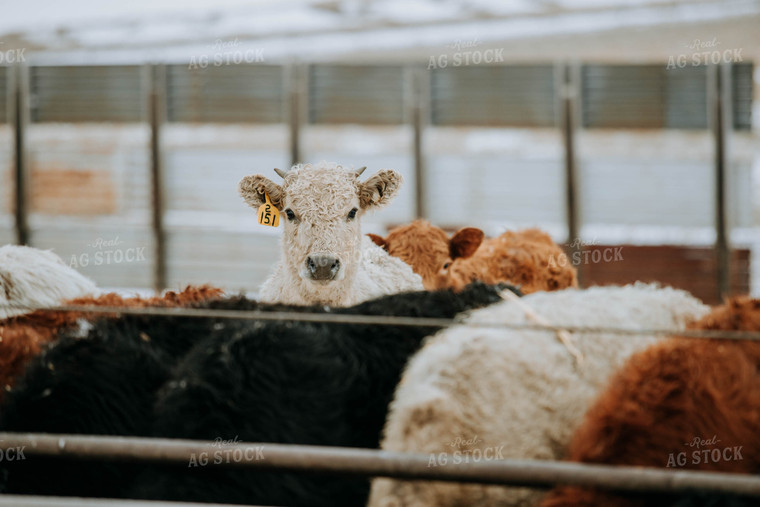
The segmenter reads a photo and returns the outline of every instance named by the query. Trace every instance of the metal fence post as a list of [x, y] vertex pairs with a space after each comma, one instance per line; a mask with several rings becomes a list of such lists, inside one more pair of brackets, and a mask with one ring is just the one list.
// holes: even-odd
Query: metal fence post
[[287, 115], [289, 127], [290, 159], [291, 166], [296, 164], [302, 161], [301, 146], [301, 126], [304, 118], [308, 118], [308, 66], [296, 63], [293, 63], [287, 67], [288, 80]]
[[730, 293], [730, 251], [727, 224], [726, 182], [727, 178], [727, 130], [732, 126], [731, 93], [731, 64], [713, 65], [708, 67], [708, 109], [710, 116], [710, 124], [714, 140], [715, 224], [716, 287], [719, 301]]
[[21, 245], [28, 245], [30, 238], [28, 223], [28, 180], [26, 138], [26, 130], [29, 120], [29, 77], [28, 68], [22, 64], [18, 64], [11, 68], [11, 98], [12, 122], [14, 134], [14, 209], [16, 242]]
[[415, 198], [415, 212], [416, 218], [426, 218], [428, 211], [426, 199], [426, 169], [424, 153], [424, 130], [428, 119], [430, 100], [430, 81], [428, 72], [420, 68], [409, 68], [411, 84], [410, 118], [413, 130], [413, 157], [416, 193]]
[[[568, 248], [571, 260], [576, 258], [576, 253], [580, 254], [583, 248], [580, 238], [580, 224], [578, 195], [578, 174], [575, 141], [579, 115], [580, 91], [580, 66], [576, 64], [563, 63], [556, 66], [556, 73], [555, 86], [559, 111], [559, 122], [562, 133], [562, 137], [564, 152], [564, 171], [566, 218], [569, 244]], [[577, 267], [579, 282], [583, 280], [583, 264], [579, 263]]]
[[161, 143], [161, 129], [166, 117], [166, 67], [162, 64], [154, 64], [149, 66], [149, 95], [148, 106], [151, 136], [150, 134], [151, 166], [150, 166], [152, 229], [154, 240], [154, 273], [153, 282], [156, 292], [162, 291], [166, 286], [166, 242], [163, 218], [164, 214], [163, 173], [163, 163]]

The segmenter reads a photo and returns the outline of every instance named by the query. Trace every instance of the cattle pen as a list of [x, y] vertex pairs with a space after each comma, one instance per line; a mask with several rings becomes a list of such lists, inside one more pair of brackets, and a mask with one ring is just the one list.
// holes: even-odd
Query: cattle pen
[[[297, 471], [321, 475], [388, 477], [410, 480], [446, 481], [529, 487], [539, 489], [548, 489], [558, 484], [584, 486], [625, 493], [647, 492], [676, 494], [696, 491], [730, 493], [751, 497], [760, 497], [760, 478], [753, 475], [574, 463], [564, 461], [503, 459], [491, 460], [475, 459], [457, 464], [450, 455], [445, 466], [431, 466], [431, 454], [405, 453], [367, 449], [274, 444], [263, 442], [242, 442], [236, 440], [225, 444], [224, 455], [213, 463], [213, 467]], [[15, 458], [30, 459], [50, 457], [125, 463], [161, 463], [187, 469], [201, 456], [208, 455], [214, 442], [153, 438], [13, 433], [0, 432], [5, 459], [14, 459], [7, 450], [16, 450]], [[391, 324], [405, 326], [459, 325], [501, 329], [525, 329], [555, 333], [560, 331], [577, 332], [619, 333], [633, 337], [644, 334], [671, 335], [672, 329], [611, 329], [494, 322], [466, 323], [457, 320], [349, 315], [317, 315], [308, 313], [240, 311], [79, 306], [65, 305], [54, 307], [29, 307], [24, 309], [42, 311], [85, 311], [113, 315], [179, 316], [190, 319], [204, 317], [256, 321], [332, 322], [342, 324], [362, 322], [378, 326]], [[107, 507], [209, 505], [193, 503], [45, 497], [1, 495], [0, 505], [64, 507], [70, 505], [101, 505]], [[760, 332], [692, 330], [678, 333], [690, 339], [760, 340]]]
[[[55, 249], [70, 264], [105, 286], [161, 289], [213, 279], [230, 289], [251, 290], [240, 282], [242, 273], [255, 286], [266, 274], [277, 244], [272, 232], [249, 228], [240, 203], [217, 204], [252, 166], [263, 173], [301, 161], [331, 157], [373, 167], [392, 164], [408, 181], [399, 203], [370, 217], [369, 233], [416, 218], [426, 218], [451, 230], [475, 222], [495, 236], [506, 228], [539, 225], [561, 242], [585, 284], [656, 280], [689, 290], [707, 302], [717, 303], [726, 295], [759, 290], [751, 264], [758, 252], [752, 182], [754, 134], [750, 133], [754, 66], [748, 62], [672, 70], [657, 64], [629, 65], [567, 62], [431, 69], [410, 65], [305, 64], [224, 66], [193, 70], [181, 64], [0, 67], [0, 93], [5, 93], [0, 126], [9, 184], [1, 200], [0, 240]], [[469, 101], [491, 101], [494, 110], [466, 108]], [[450, 148], [457, 136], [483, 148]], [[632, 180], [637, 165], [646, 167], [647, 178]], [[606, 147], [612, 144], [634, 163], [619, 158]], [[255, 254], [253, 264], [239, 253], [244, 247]], [[341, 105], [340, 96], [352, 96], [351, 106]], [[228, 167], [215, 166], [216, 156]]]
[[760, 0], [190, 0], [134, 0], [120, 5], [81, 0], [62, 6], [51, 0], [14, 1], [0, 10], [0, 507], [192, 507], [206, 506], [381, 507], [751, 507], [760, 500]]

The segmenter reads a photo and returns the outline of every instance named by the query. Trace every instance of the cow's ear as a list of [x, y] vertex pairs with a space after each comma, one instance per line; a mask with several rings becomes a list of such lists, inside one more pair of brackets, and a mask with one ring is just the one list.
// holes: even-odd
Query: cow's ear
[[382, 206], [390, 202], [398, 191], [403, 181], [402, 175], [392, 170], [381, 170], [375, 174], [363, 183], [361, 183], [359, 195], [361, 208], [365, 209], [374, 206]]
[[449, 246], [451, 259], [463, 258], [470, 257], [477, 249], [481, 244], [484, 238], [484, 234], [483, 231], [477, 228], [468, 227], [460, 230], [451, 238]]
[[284, 194], [282, 187], [278, 185], [262, 175], [251, 175], [243, 178], [239, 184], [239, 192], [249, 206], [256, 209], [260, 206], [265, 203], [265, 192], [269, 197], [271, 202], [277, 209], [282, 210]]
[[386, 239], [378, 235], [370, 233], [366, 234], [374, 243], [382, 248], [387, 251], [388, 251], [388, 245]]

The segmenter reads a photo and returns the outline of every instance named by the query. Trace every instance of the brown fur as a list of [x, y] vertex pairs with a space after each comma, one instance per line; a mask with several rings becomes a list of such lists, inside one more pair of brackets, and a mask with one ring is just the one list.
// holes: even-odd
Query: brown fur
[[[676, 337], [653, 346], [631, 358], [612, 380], [609, 386], [588, 412], [583, 423], [574, 435], [569, 448], [569, 460], [584, 462], [659, 467], [667, 467], [670, 454], [686, 453], [686, 465], [671, 469], [692, 469], [752, 473], [760, 473], [760, 343], [752, 341], [690, 339]], [[690, 327], [694, 329], [760, 331], [760, 300], [746, 297], [733, 298]], [[608, 505], [625, 507], [657, 505], [668, 500], [653, 497], [625, 498], [602, 492], [574, 487], [560, 487], [551, 492], [544, 500], [543, 507]], [[694, 463], [693, 452], [698, 449], [684, 444], [697, 438], [711, 440], [714, 435], [719, 441], [712, 445], [704, 445], [701, 449], [722, 449], [726, 447], [742, 446], [742, 459], [705, 463], [700, 454], [700, 463]]]
[[528, 229], [521, 231], [508, 231], [497, 237], [486, 240], [471, 257], [454, 260], [447, 270], [442, 271], [435, 278], [432, 288], [454, 287], [457, 291], [472, 281], [479, 280], [490, 284], [502, 282], [506, 282], [519, 286], [524, 295], [538, 291], [558, 290], [578, 286], [576, 269], [569, 263], [556, 262], [560, 257], [565, 255], [559, 246], [555, 244], [547, 234], [537, 229]]
[[364, 209], [374, 206], [385, 204], [388, 200], [388, 195], [395, 195], [402, 182], [401, 176], [391, 170], [381, 170], [366, 181], [361, 184], [359, 196], [360, 206]]
[[[58, 332], [75, 327], [79, 319], [90, 319], [105, 315], [85, 312], [62, 312], [37, 311], [0, 321], [0, 384], [3, 388], [0, 392], [0, 402], [4, 392], [11, 388], [15, 380], [23, 371], [26, 365], [31, 359], [39, 354], [44, 346], [54, 340]], [[90, 297], [80, 298], [68, 301], [63, 304], [80, 305], [108, 306], [140, 308], [145, 307], [173, 307], [188, 306], [194, 303], [221, 297], [223, 290], [206, 286], [199, 287], [188, 287], [180, 292], [167, 291], [163, 296], [143, 298], [139, 297], [125, 298], [113, 293], [105, 294], [94, 298]]]
[[445, 231], [423, 220], [416, 220], [409, 224], [393, 229], [386, 238], [372, 234], [368, 235], [375, 243], [382, 247], [391, 255], [399, 258], [411, 266], [415, 273], [421, 276], [426, 289], [430, 290], [435, 288], [435, 282], [439, 272], [454, 259], [470, 256], [475, 252], [482, 242], [484, 234], [480, 229], [465, 227], [449, 238]]
[[366, 234], [374, 243], [387, 251], [387, 244], [386, 239], [378, 235], [370, 233]]

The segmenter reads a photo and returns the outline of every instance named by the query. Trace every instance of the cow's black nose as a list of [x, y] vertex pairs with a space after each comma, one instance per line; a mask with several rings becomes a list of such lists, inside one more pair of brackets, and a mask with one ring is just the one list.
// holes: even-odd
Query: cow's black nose
[[311, 279], [320, 281], [331, 280], [337, 275], [340, 268], [340, 261], [335, 257], [323, 255], [314, 255], [307, 258], [307, 266]]

